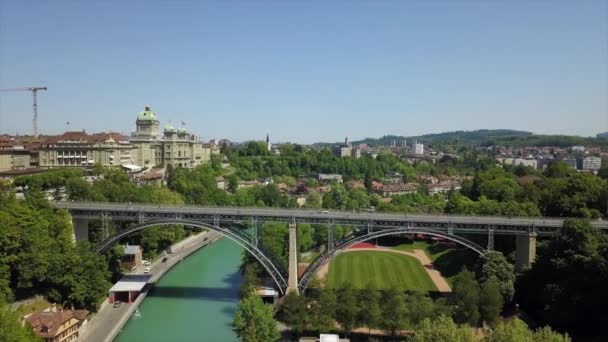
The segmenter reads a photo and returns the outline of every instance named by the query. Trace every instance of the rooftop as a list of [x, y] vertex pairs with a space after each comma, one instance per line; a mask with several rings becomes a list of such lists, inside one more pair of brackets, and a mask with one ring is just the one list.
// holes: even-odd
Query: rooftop
[[26, 320], [32, 327], [37, 335], [46, 338], [54, 338], [57, 334], [60, 327], [63, 323], [72, 319], [73, 318], [80, 320], [84, 320], [89, 312], [86, 310], [64, 310], [66, 311], [50, 312], [41, 312], [35, 313], [26, 318]]
[[149, 106], [146, 106], [144, 110], [145, 111], [140, 112], [137, 118], [137, 121], [158, 121], [156, 113], [152, 111], [151, 110]]
[[151, 275], [137, 275], [129, 274], [124, 276], [116, 283], [112, 287], [108, 292], [124, 292], [133, 291], [131, 292], [141, 291], [152, 277]]
[[124, 254], [127, 255], [133, 255], [137, 253], [140, 248], [140, 246], [138, 245], [125, 245], [124, 248]]

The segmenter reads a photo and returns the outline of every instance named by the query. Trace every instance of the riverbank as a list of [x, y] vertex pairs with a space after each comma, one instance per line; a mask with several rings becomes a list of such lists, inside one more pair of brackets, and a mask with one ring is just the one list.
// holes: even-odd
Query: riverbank
[[[162, 276], [174, 266], [199, 249], [220, 239], [221, 235], [212, 231], [208, 231], [188, 238], [173, 245], [170, 249], [173, 253], [167, 255], [167, 261], [163, 263], [160, 257], [149, 266], [152, 277], [149, 283], [135, 301], [129, 304], [123, 303], [120, 307], [115, 308], [105, 300], [98, 312], [94, 315], [88, 323], [81, 328], [80, 333], [80, 340], [90, 342], [111, 342], [118, 334], [137, 308], [145, 298], [152, 287]], [[143, 274], [141, 268], [134, 274]]]

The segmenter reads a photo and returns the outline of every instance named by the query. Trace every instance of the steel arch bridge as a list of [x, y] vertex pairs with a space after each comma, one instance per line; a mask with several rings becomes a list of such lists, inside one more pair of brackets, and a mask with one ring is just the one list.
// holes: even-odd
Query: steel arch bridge
[[120, 232], [113, 236], [107, 238], [94, 247], [94, 252], [99, 253], [104, 251], [121, 239], [134, 233], [151, 227], [177, 224], [206, 229], [216, 232], [223, 236], [228, 238], [239, 245], [256, 258], [265, 269], [274, 281], [277, 287], [283, 295], [287, 285], [284, 275], [285, 273], [277, 262], [272, 259], [272, 255], [266, 251], [254, 241], [244, 232], [238, 229], [224, 228], [218, 225], [214, 225], [202, 222], [185, 220], [158, 220], [138, 224]]
[[[520, 269], [530, 265], [535, 256], [536, 236], [552, 236], [564, 222], [564, 218], [536, 218], [477, 216], [432, 215], [347, 212], [343, 211], [321, 212], [297, 209], [214, 207], [177, 206], [121, 203], [81, 202], [53, 202], [54, 207], [68, 210], [73, 220], [76, 240], [88, 239], [88, 220], [101, 219], [103, 232], [105, 227], [105, 240], [96, 247], [96, 251], [102, 251], [123, 237], [149, 227], [172, 224], [180, 224], [212, 230], [234, 241], [254, 256], [270, 274], [282, 295], [291, 290], [304, 291], [318, 268], [330, 260], [336, 253], [357, 243], [381, 236], [418, 233], [440, 237], [460, 244], [480, 254], [493, 248], [495, 234], [516, 236], [516, 268]], [[297, 267], [297, 232], [296, 223], [323, 224], [329, 227], [325, 252], [318, 256], [298, 280]], [[257, 240], [264, 222], [277, 222], [289, 224], [289, 267], [286, 271], [270, 252]], [[107, 234], [107, 224], [109, 220], [129, 221], [137, 223], [112, 237]], [[333, 230], [334, 226], [349, 226], [354, 228], [354, 233], [337, 242], [333, 242]], [[455, 234], [475, 234], [487, 236], [487, 244], [485, 248]], [[591, 221], [592, 226], [603, 231], [608, 231], [608, 221]], [[252, 223], [251, 232], [230, 227], [232, 224]]]
[[[281, 294], [286, 294], [288, 286], [288, 275], [273, 256], [259, 244], [253, 234], [249, 234], [242, 230], [222, 227], [218, 225], [209, 224], [204, 222], [172, 219], [173, 220], [157, 220], [137, 224], [103, 240], [94, 247], [95, 253], [102, 253], [121, 239], [139, 231], [152, 227], [178, 224], [206, 229], [216, 232], [238, 244], [257, 259], [271, 277]], [[325, 251], [318, 256], [307, 268], [298, 281], [298, 290], [302, 292], [306, 291], [310, 282], [314, 277], [315, 273], [341, 251], [349, 248], [358, 243], [385, 236], [407, 234], [421, 234], [443, 238], [452, 241], [470, 249], [481, 256], [486, 250], [482, 247], [464, 238], [433, 229], [405, 227], [387, 230], [371, 231], [357, 231], [343, 239], [336, 242], [329, 241]], [[333, 228], [329, 227], [328, 232], [331, 237]]]

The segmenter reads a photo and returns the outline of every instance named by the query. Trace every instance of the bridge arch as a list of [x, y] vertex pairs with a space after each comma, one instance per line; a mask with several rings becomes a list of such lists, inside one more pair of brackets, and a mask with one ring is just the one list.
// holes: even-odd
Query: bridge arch
[[445, 232], [433, 229], [425, 228], [398, 228], [386, 230], [370, 231], [363, 235], [355, 236], [343, 241], [330, 252], [326, 251], [317, 257], [307, 268], [299, 281], [299, 289], [301, 293], [305, 292], [315, 273], [323, 266], [327, 263], [340, 252], [351, 247], [356, 244], [380, 237], [387, 236], [405, 234], [423, 234], [443, 238], [452, 241], [468, 248], [480, 255], [485, 254], [485, 249], [477, 244], [467, 239]]
[[273, 262], [264, 253], [259, 247], [251, 243], [248, 238], [243, 234], [239, 234], [233, 230], [209, 224], [202, 222], [186, 220], [157, 220], [141, 223], [133, 226], [99, 243], [94, 249], [96, 253], [101, 253], [121, 239], [136, 232], [152, 227], [157, 226], [174, 224], [178, 224], [206, 229], [216, 232], [223, 236], [228, 238], [242, 247], [256, 258], [271, 276], [278, 288], [281, 294], [285, 294], [287, 287], [287, 282], [282, 274]]

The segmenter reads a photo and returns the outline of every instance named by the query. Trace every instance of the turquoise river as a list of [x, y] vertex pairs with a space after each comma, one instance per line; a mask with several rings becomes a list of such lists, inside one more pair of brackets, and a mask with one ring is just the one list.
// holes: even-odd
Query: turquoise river
[[238, 271], [241, 260], [242, 248], [228, 239], [224, 238], [194, 253], [167, 272], [154, 287], [140, 306], [139, 313], [132, 316], [123, 329], [122, 333], [113, 341], [118, 342], [154, 342], [158, 341], [183, 342], [195, 341], [202, 342], [232, 342], [238, 339], [230, 327], [238, 302], [238, 293], [242, 278]]

